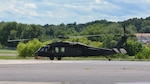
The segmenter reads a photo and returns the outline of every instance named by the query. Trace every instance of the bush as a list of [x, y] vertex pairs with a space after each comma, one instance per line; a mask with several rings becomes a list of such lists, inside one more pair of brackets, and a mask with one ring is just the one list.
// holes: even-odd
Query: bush
[[23, 42], [20, 42], [17, 47], [18, 55], [20, 57], [21, 57], [25, 58], [26, 56], [26, 44], [22, 43]]
[[34, 40], [27, 42], [26, 44], [21, 42], [17, 45], [18, 56], [21, 57], [25, 58], [26, 57], [33, 57], [34, 56], [34, 52], [39, 48], [43, 45], [42, 44], [38, 39], [34, 39]]
[[138, 59], [150, 59], [150, 47], [145, 45], [146, 46], [144, 46], [142, 51], [136, 54], [135, 58]]
[[130, 56], [134, 56], [135, 55], [142, 50], [142, 44], [139, 42], [132, 40], [128, 40], [124, 47], [125, 47], [126, 51], [127, 49], [127, 54]]

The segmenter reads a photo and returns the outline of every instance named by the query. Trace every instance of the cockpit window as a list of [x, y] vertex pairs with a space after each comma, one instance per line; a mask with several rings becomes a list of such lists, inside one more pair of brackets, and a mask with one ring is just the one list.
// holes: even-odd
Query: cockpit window
[[43, 46], [40, 50], [40, 51], [44, 51], [44, 47]]
[[47, 52], [48, 51], [48, 47], [45, 47], [45, 52]]
[[39, 51], [44, 52], [44, 51], [47, 52], [48, 51], [48, 47], [43, 47], [39, 49]]

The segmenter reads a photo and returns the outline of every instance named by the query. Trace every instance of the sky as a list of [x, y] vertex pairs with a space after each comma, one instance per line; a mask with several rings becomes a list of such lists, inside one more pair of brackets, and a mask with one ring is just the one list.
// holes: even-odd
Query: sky
[[55, 25], [63, 23], [67, 24], [76, 22], [77, 23], [84, 23], [91, 22], [97, 20], [106, 20], [115, 22], [122, 21], [132, 18], [145, 18], [150, 16], [150, 0], [0, 0], [0, 21], [9, 22], [15, 21], [19, 23], [32, 24], [39, 24], [43, 25], [48, 24], [55, 24]]

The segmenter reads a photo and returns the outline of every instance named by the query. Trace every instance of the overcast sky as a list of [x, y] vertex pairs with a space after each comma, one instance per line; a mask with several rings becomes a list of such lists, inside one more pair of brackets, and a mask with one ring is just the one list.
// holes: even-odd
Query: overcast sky
[[13, 21], [20, 22], [18, 23], [37, 24], [42, 24], [40, 25], [49, 24], [55, 24], [66, 23], [64, 24], [71, 23], [75, 23], [73, 22], [82, 23], [90, 22], [92, 21], [105, 19], [109, 21], [116, 21], [114, 22], [126, 20], [128, 19], [137, 17], [138, 18], [142, 18], [149, 17], [150, 15], [150, 0], [0, 0], [0, 21], [8, 22]]

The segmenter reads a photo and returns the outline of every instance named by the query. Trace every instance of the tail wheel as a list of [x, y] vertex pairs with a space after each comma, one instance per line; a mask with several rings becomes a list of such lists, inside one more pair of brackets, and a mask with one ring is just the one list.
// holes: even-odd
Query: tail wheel
[[50, 56], [50, 58], [49, 56], [50, 60], [54, 60], [54, 56]]
[[105, 56], [108, 60], [109, 61], [113, 60], [110, 58], [111, 57]]
[[60, 60], [61, 60], [61, 56], [58, 56], [57, 59]]

